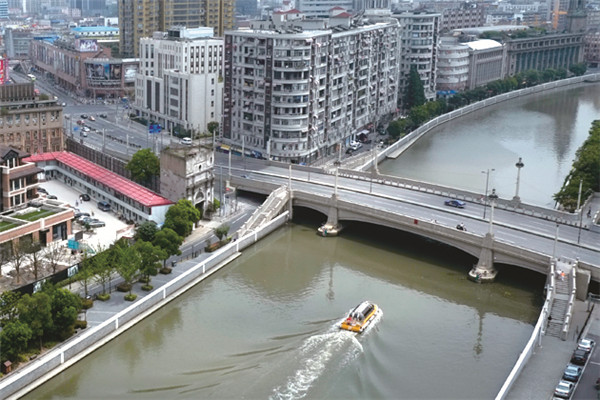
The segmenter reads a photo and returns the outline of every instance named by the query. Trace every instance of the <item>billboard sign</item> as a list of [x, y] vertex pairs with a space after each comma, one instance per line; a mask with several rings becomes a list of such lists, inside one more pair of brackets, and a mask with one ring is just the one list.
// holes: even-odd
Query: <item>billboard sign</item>
[[78, 48], [80, 52], [95, 52], [99, 50], [98, 44], [96, 39], [78, 39]]
[[0, 84], [4, 84], [8, 79], [7, 72], [7, 68], [8, 60], [4, 59], [5, 58], [0, 58]]
[[150, 134], [159, 134], [161, 131], [161, 127], [159, 124], [155, 123], [150, 123], [148, 127], [149, 133]]
[[122, 64], [113, 64], [106, 62], [94, 62], [92, 63], [86, 63], [86, 75], [88, 79], [93, 81], [104, 80], [120, 81], [122, 74]]

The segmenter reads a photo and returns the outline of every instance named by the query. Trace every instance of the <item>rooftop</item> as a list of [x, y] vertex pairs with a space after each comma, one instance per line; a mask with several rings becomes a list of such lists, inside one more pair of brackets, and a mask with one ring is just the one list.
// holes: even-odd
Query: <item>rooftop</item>
[[173, 204], [173, 202], [144, 187], [75, 154], [64, 151], [62, 152], [53, 152], [36, 154], [24, 159], [24, 161], [33, 162], [40, 162], [57, 161], [82, 173], [102, 184], [138, 202], [144, 206], [150, 207]]
[[494, 40], [488, 39], [482, 39], [478, 40], [464, 43], [472, 49], [475, 50], [485, 50], [499, 47], [500, 49], [502, 46], [502, 44]]

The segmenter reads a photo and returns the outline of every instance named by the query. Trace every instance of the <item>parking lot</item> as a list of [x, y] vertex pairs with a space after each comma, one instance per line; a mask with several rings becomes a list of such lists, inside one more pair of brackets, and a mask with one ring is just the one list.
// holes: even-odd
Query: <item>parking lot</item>
[[[84, 234], [83, 242], [93, 248], [102, 247], [107, 247], [116, 240], [120, 232], [127, 227], [126, 223], [122, 221], [111, 211], [102, 211], [97, 207], [98, 199], [91, 198], [90, 201], [80, 201], [79, 197], [82, 193], [74, 189], [70, 186], [59, 180], [50, 180], [39, 184], [43, 188], [51, 195], [55, 195], [59, 201], [63, 201], [83, 213], [89, 213], [92, 218], [96, 218], [106, 223], [104, 227], [94, 228], [91, 233]], [[73, 223], [73, 233], [83, 230], [83, 226], [77, 223]]]

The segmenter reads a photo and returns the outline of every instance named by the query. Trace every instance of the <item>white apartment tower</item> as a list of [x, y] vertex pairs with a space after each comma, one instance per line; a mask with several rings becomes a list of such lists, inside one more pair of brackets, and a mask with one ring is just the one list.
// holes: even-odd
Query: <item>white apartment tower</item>
[[223, 38], [212, 38], [213, 28], [197, 28], [193, 29], [175, 28], [166, 32], [155, 32], [153, 38], [140, 38], [140, 67], [136, 79], [135, 92], [135, 108], [142, 117], [161, 124], [170, 133], [182, 128], [196, 134], [207, 132], [207, 123], [220, 121], [222, 112], [223, 76], [222, 72], [223, 50]]
[[401, 44], [402, 52], [400, 64], [400, 89], [402, 95], [406, 86], [411, 66], [416, 65], [424, 87], [427, 100], [434, 100], [436, 97], [436, 80], [437, 54], [440, 20], [441, 14], [426, 12], [409, 12], [411, 13], [394, 14], [393, 17], [398, 19], [400, 23], [402, 32], [402, 39]]
[[273, 21], [256, 21], [251, 29], [228, 31], [225, 35], [225, 83], [222, 133], [224, 142], [286, 162], [309, 163], [337, 152], [343, 145], [356, 138], [357, 133], [368, 128], [382, 118], [396, 111], [398, 90], [399, 38], [399, 23], [393, 18], [372, 23], [363, 20], [360, 25], [353, 25], [353, 18], [345, 13], [328, 20], [305, 19], [296, 9], [287, 13], [274, 14]]

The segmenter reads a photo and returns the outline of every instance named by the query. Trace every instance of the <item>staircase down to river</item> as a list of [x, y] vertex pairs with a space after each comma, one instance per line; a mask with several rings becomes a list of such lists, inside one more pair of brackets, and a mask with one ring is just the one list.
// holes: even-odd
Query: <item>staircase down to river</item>
[[551, 306], [551, 310], [550, 314], [551, 320], [548, 321], [546, 332], [547, 335], [561, 338], [561, 334], [565, 320], [568, 304], [570, 291], [569, 282], [570, 271], [563, 269], [565, 276], [563, 281], [559, 276], [555, 281], [555, 295]]

